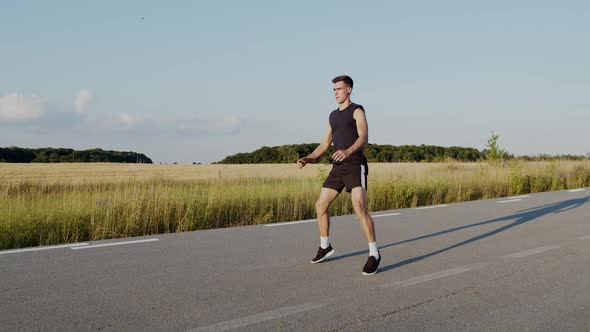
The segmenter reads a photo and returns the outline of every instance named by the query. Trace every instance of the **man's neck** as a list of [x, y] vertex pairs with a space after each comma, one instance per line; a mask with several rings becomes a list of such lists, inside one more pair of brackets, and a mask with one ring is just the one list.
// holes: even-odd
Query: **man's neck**
[[339, 110], [343, 110], [347, 108], [351, 103], [350, 99], [346, 99], [343, 103], [339, 104]]

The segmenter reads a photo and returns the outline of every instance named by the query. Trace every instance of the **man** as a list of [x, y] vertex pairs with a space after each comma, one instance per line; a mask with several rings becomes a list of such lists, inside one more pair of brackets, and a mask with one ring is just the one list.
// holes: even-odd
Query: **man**
[[329, 207], [345, 186], [347, 192], [351, 193], [352, 205], [361, 225], [362, 230], [368, 242], [369, 248], [369, 256], [362, 270], [363, 275], [371, 275], [376, 273], [381, 259], [380, 253], [377, 248], [373, 220], [366, 208], [366, 194], [368, 169], [367, 160], [362, 151], [363, 146], [368, 142], [368, 128], [364, 108], [350, 101], [354, 81], [348, 76], [344, 75], [333, 78], [333, 89], [339, 108], [330, 113], [328, 129], [321, 143], [311, 154], [298, 160], [298, 165], [301, 169], [308, 163], [317, 160], [329, 147], [333, 142], [336, 151], [332, 156], [332, 169], [322, 186], [319, 197], [316, 203], [317, 218], [320, 235], [320, 245], [316, 257], [312, 259], [311, 263], [318, 263], [335, 253], [329, 241]]

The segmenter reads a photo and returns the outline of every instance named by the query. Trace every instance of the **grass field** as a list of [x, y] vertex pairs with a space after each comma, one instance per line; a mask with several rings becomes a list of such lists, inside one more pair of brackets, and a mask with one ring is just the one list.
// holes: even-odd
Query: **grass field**
[[[327, 165], [310, 165], [300, 170], [295, 164], [251, 165], [206, 165], [94, 164], [0, 164], [0, 249], [4, 249], [153, 234], [315, 218], [314, 205], [323, 180], [331, 168]], [[590, 186], [590, 161], [513, 162], [502, 165], [492, 165], [485, 163], [415, 163], [369, 164], [367, 204], [370, 211], [411, 207], [506, 196], [527, 193], [583, 187]], [[335, 201], [331, 211], [332, 215], [353, 213], [349, 194], [343, 194]]]

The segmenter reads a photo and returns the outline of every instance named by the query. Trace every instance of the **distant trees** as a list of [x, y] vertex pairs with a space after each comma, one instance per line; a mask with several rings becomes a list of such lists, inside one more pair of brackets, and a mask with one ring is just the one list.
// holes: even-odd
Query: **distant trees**
[[0, 148], [0, 162], [25, 163], [48, 163], [81, 162], [106, 162], [129, 163], [152, 163], [152, 160], [142, 153], [105, 150], [99, 148], [87, 150], [76, 150], [65, 148], [50, 148], [30, 149], [15, 147], [8, 147], [6, 148]]
[[32, 150], [15, 147], [10, 147], [8, 148], [0, 148], [0, 162], [29, 162], [36, 157]]
[[[319, 144], [317, 143], [310, 143], [306, 144], [302, 144], [286, 145], [271, 147], [264, 146], [257, 150], [249, 153], [239, 153], [228, 156], [221, 161], [216, 162], [220, 164], [245, 164], [268, 163], [293, 163], [302, 156], [304, 156], [312, 152]], [[319, 162], [327, 162], [330, 156], [326, 152]], [[332, 146], [328, 151], [330, 154], [333, 153]]]
[[512, 156], [508, 154], [505, 150], [500, 148], [499, 145], [498, 140], [500, 136], [496, 133], [492, 132], [487, 144], [487, 149], [484, 150], [483, 153], [485, 155], [485, 159], [493, 163], [498, 163], [506, 159], [511, 159]]
[[570, 154], [556, 155], [542, 154], [537, 155], [539, 156], [519, 156], [516, 158], [526, 161], [541, 161], [564, 160], [590, 160], [590, 155], [583, 156], [581, 155], [574, 155]]
[[[479, 150], [473, 148], [455, 147], [445, 147], [426, 145], [404, 145], [400, 146], [371, 144], [366, 144], [363, 150], [369, 162], [435, 162], [450, 159], [461, 161], [475, 161], [480, 160], [483, 156]], [[249, 153], [240, 153], [228, 156], [217, 163], [222, 164], [241, 164], [264, 163], [293, 163], [299, 158], [310, 154], [320, 143], [307, 143], [305, 144], [299, 144], [270, 147], [265, 146], [259, 149]], [[330, 146], [327, 152], [317, 161], [320, 163], [327, 163], [334, 150], [333, 146]]]
[[[560, 159], [575, 160], [590, 159], [590, 154], [586, 156], [566, 155], [551, 156], [546, 154], [535, 156], [515, 156], [500, 148], [498, 142], [499, 135], [492, 133], [492, 137], [488, 141], [487, 148], [481, 151], [474, 148], [453, 146], [447, 147], [428, 145], [403, 145], [399, 146], [374, 144], [368, 144], [364, 146], [363, 151], [369, 162], [440, 162], [451, 160], [464, 162], [487, 161], [496, 163], [502, 160], [518, 159], [526, 161], [539, 161]], [[286, 145], [270, 147], [266, 146], [249, 153], [239, 153], [229, 156], [214, 164], [245, 164], [268, 163], [294, 163], [297, 159], [310, 154], [320, 143], [305, 143], [301, 144]], [[332, 145], [317, 163], [327, 163], [334, 150]]]

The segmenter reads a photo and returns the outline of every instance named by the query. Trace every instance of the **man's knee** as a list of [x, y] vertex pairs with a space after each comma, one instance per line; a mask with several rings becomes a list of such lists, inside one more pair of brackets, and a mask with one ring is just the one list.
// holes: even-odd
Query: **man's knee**
[[366, 208], [365, 203], [363, 200], [359, 199], [353, 199], [352, 202], [353, 208], [356, 214], [364, 213], [366, 212]]
[[318, 199], [316, 202], [315, 206], [318, 213], [324, 213], [328, 210], [329, 206], [329, 202], [328, 202], [321, 200]]

